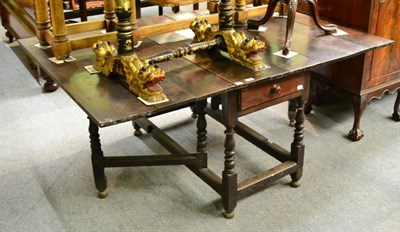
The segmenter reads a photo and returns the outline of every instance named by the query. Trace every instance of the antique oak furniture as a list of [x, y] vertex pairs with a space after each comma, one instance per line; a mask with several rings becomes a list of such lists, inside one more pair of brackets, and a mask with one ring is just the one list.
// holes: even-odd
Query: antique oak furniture
[[[367, 52], [349, 59], [326, 65], [313, 69], [312, 82], [318, 90], [318, 86], [324, 86], [327, 84], [343, 94], [344, 93], [350, 97], [352, 102], [354, 113], [354, 124], [348, 135], [349, 138], [355, 141], [359, 140], [363, 137], [363, 133], [360, 127], [362, 114], [369, 103], [372, 99], [381, 98], [387, 93], [397, 93], [397, 98], [395, 102], [392, 116], [395, 121], [400, 121], [400, 25], [400, 0], [348, 0], [344, 1], [338, 0], [319, 0], [319, 9], [321, 17], [325, 18], [336, 23], [359, 29], [368, 33], [395, 40], [394, 45], [377, 50]], [[312, 97], [312, 102], [318, 102], [318, 91], [312, 91], [316, 93]], [[308, 12], [308, 8], [300, 8], [304, 12]]]
[[[293, 35], [293, 48], [299, 54], [289, 59], [272, 54], [282, 49], [281, 45], [285, 36], [285, 20], [278, 18], [270, 19], [267, 32], [245, 32], [253, 36], [257, 36], [267, 44], [267, 49], [262, 55], [263, 61], [270, 67], [259, 71], [254, 71], [237, 64], [226, 58], [226, 54], [217, 50], [199, 53], [159, 64], [168, 76], [162, 84], [165, 92], [170, 101], [161, 104], [146, 106], [122, 84], [99, 74], [89, 74], [84, 67], [93, 63], [95, 56], [91, 49], [86, 48], [72, 50], [71, 54], [77, 60], [61, 64], [51, 63], [48, 58], [54, 55], [50, 48], [42, 49], [35, 46], [37, 38], [24, 39], [20, 40], [21, 45], [35, 62], [43, 68], [88, 115], [94, 178], [100, 197], [107, 197], [107, 183], [104, 169], [114, 167], [165, 165], [185, 165], [203, 180], [221, 196], [226, 218], [233, 217], [237, 200], [261, 189], [277, 179], [290, 175], [292, 179], [292, 186], [297, 187], [302, 174], [304, 153], [304, 115], [303, 104], [307, 99], [309, 88], [309, 80], [311, 69], [324, 64], [348, 58], [392, 43], [393, 41], [346, 28], [348, 35], [339, 36], [327, 35], [307, 20], [308, 17], [297, 15]], [[161, 155], [145, 156], [137, 155], [120, 157], [106, 156], [101, 147], [99, 135], [99, 127], [113, 126], [128, 121], [133, 121], [136, 136], [141, 134], [140, 128], [150, 133], [158, 142], [167, 148], [171, 155]], [[284, 149], [237, 120], [239, 117], [291, 99], [297, 101], [294, 135], [290, 150]], [[150, 121], [152, 116], [167, 113], [187, 106], [196, 106], [197, 120], [197, 148], [190, 153]], [[235, 167], [235, 132], [278, 160], [281, 164], [238, 183]], [[207, 131], [214, 128], [207, 128], [206, 113], [221, 122], [225, 127], [225, 142], [223, 148], [225, 155], [224, 169], [221, 177], [207, 167]], [[172, 32], [141, 39], [142, 43], [136, 51], [139, 56], [148, 56], [155, 53], [184, 46], [192, 40], [181, 33]], [[167, 16], [161, 16], [155, 21], [172, 20]], [[141, 22], [137, 24], [144, 23], [150, 26], [151, 21]], [[211, 98], [212, 104], [206, 103]], [[242, 27], [236, 30], [246, 30]]]

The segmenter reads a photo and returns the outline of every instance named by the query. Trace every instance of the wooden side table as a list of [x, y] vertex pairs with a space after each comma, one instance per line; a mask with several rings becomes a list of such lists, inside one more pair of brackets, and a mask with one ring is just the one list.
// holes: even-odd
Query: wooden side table
[[[351, 140], [356, 141], [360, 140], [364, 135], [361, 129], [361, 118], [365, 109], [372, 99], [380, 99], [386, 94], [397, 94], [397, 99], [395, 103], [392, 116], [395, 121], [399, 121], [400, 75], [400, 29], [400, 9], [398, 1], [384, 0], [348, 0], [344, 1], [338, 0], [318, 0], [319, 4], [319, 10], [321, 17], [330, 21], [389, 39], [395, 40], [394, 44], [390, 46], [358, 55], [349, 59], [318, 67], [313, 70], [312, 82], [326, 84], [345, 93], [351, 100], [353, 106], [354, 116], [354, 121], [353, 126], [348, 135]], [[300, 6], [301, 12], [310, 12], [307, 8]], [[315, 102], [319, 96], [312, 96]], [[304, 20], [308, 20], [307, 16]]]

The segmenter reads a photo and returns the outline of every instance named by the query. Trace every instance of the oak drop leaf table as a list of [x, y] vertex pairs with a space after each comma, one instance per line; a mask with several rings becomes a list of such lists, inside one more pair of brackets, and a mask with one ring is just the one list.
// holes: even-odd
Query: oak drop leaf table
[[[169, 101], [161, 104], [146, 106], [121, 83], [114, 79], [97, 74], [90, 75], [84, 67], [93, 63], [96, 57], [90, 48], [73, 51], [72, 55], [77, 61], [57, 65], [48, 60], [52, 55], [51, 50], [44, 50], [34, 46], [37, 42], [36, 38], [22, 39], [20, 43], [34, 62], [44, 69], [85, 112], [88, 116], [94, 178], [99, 197], [107, 197], [107, 182], [104, 169], [114, 167], [165, 165], [185, 165], [219, 194], [222, 198], [225, 217], [232, 218], [238, 200], [259, 190], [274, 181], [287, 175], [291, 175], [293, 187], [297, 187], [302, 176], [304, 152], [303, 130], [304, 114], [303, 106], [308, 97], [311, 68], [344, 59], [384, 46], [390, 45], [393, 41], [347, 28], [342, 28], [349, 34], [340, 36], [326, 35], [314, 25], [312, 20], [302, 20], [296, 22], [294, 27], [292, 49], [299, 54], [289, 58], [281, 57], [273, 54], [281, 49], [285, 35], [285, 19], [275, 18], [268, 22], [266, 32], [245, 31], [250, 36], [257, 36], [267, 44], [267, 50], [261, 55], [268, 68], [255, 72], [232, 62], [226, 55], [217, 50], [202, 52], [182, 58], [159, 64], [162, 69], [166, 71], [167, 77], [162, 86]], [[136, 135], [140, 135], [142, 129], [149, 133], [172, 154], [166, 155], [110, 157], [103, 154], [99, 134], [99, 127], [112, 126], [132, 120]], [[242, 116], [288, 100], [295, 102], [293, 110], [295, 114], [294, 133], [293, 140], [289, 151], [273, 143], [237, 119]], [[184, 107], [192, 107], [197, 115], [197, 144], [196, 151], [191, 153], [187, 151], [149, 120], [153, 116], [167, 113]], [[279, 165], [238, 183], [235, 167], [235, 132], [278, 160]], [[221, 177], [207, 167], [207, 129], [206, 114], [220, 122], [225, 126], [224, 152], [225, 156], [224, 168]], [[159, 52], [184, 46], [191, 41], [184, 33], [169, 33], [144, 39], [137, 51], [139, 56], [148, 56]], [[237, 30], [246, 30], [238, 27]]]

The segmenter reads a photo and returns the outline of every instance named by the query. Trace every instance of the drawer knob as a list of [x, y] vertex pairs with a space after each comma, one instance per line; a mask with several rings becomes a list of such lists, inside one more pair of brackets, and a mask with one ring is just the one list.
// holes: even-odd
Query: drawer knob
[[271, 94], [277, 94], [281, 93], [281, 86], [276, 84], [274, 84], [271, 89]]

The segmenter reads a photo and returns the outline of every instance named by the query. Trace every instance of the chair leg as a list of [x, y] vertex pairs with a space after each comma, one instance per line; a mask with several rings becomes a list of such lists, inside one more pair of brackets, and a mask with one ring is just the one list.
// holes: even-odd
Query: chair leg
[[172, 7], [173, 14], [174, 13], [178, 13], [180, 11], [180, 7], [179, 6], [176, 6]]
[[195, 3], [194, 5], [193, 3], [193, 10], [199, 10], [199, 3]]
[[136, 16], [137, 19], [141, 18], [141, 7], [140, 0], [135, 0]]
[[161, 6], [158, 7], [159, 12], [159, 16], [163, 15], [163, 7]]

